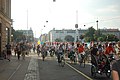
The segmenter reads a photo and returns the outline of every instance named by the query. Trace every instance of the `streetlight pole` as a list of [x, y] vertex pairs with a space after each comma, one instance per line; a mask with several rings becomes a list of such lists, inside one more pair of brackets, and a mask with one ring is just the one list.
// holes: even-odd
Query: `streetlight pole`
[[53, 0], [53, 2], [56, 2], [56, 0]]
[[75, 42], [79, 41], [78, 40], [78, 11], [76, 11], [76, 22], [75, 26], [76, 30]]
[[27, 11], [27, 32], [26, 41], [28, 41], [28, 8]]
[[96, 21], [97, 25], [97, 31], [98, 29], [98, 20]]

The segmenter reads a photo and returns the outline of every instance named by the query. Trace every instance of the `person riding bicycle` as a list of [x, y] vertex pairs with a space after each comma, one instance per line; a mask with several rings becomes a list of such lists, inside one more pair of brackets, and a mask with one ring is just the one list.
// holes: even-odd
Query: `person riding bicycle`
[[44, 60], [47, 55], [46, 43], [44, 43], [41, 48], [41, 52], [43, 60], [44, 62]]
[[[97, 44], [93, 44], [93, 47], [91, 49], [91, 63], [97, 66], [96, 61], [94, 61], [94, 59], [92, 58], [96, 57], [94, 58], [98, 60], [98, 51]], [[94, 57], [93, 57], [93, 56], [94, 56]]]
[[[102, 45], [100, 43], [97, 48], [97, 44], [94, 44], [92, 49], [91, 52], [92, 56], [91, 59], [91, 63], [96, 66], [97, 66], [100, 72], [104, 71], [105, 66], [107, 63], [107, 59], [105, 54], [103, 54]], [[93, 55], [94, 56], [96, 60], [93, 59]]]
[[53, 56], [55, 52], [55, 46], [53, 45], [49, 48], [50, 50], [49, 49], [50, 56]]
[[85, 53], [84, 50], [84, 46], [81, 44], [77, 44], [79, 45], [78, 48], [78, 59], [79, 63], [81, 63]]
[[61, 61], [60, 59], [61, 55], [65, 54], [64, 53], [63, 45], [61, 44], [60, 44], [57, 55], [58, 61], [59, 64]]
[[118, 51], [115, 53], [117, 53], [117, 57], [116, 61], [112, 64], [112, 76], [113, 80], [119, 80], [120, 78], [120, 67], [119, 69], [120, 63], [120, 41], [118, 41], [117, 45]]
[[112, 45], [112, 43], [110, 43], [109, 46], [106, 47], [105, 52], [106, 55], [113, 54], [115, 51]]
[[111, 42], [109, 45], [109, 46], [106, 47], [105, 52], [106, 56], [110, 59], [111, 62], [113, 60], [115, 52], [115, 50]]
[[40, 49], [40, 45], [37, 45], [37, 51], [38, 57], [41, 51]]
[[75, 56], [76, 58], [75, 53], [75, 47], [73, 42], [70, 47], [69, 57], [71, 61], [71, 64], [73, 60], [75, 63]]
[[35, 54], [36, 47], [35, 43], [33, 46], [33, 51]]

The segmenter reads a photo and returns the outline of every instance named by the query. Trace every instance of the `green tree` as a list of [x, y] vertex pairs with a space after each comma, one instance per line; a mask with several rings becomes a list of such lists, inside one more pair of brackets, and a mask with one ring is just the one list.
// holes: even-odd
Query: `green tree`
[[12, 35], [13, 33], [13, 40], [17, 42], [21, 41], [22, 40], [26, 40], [26, 36], [24, 36], [22, 32], [17, 31], [13, 30]]
[[93, 27], [89, 27], [91, 28], [88, 28], [88, 30], [85, 34], [85, 41], [94, 41], [95, 29]]
[[89, 42], [92, 41], [119, 41], [119, 39], [117, 38], [118, 37], [113, 34], [109, 34], [105, 35], [101, 33], [100, 28], [99, 30], [95, 30], [93, 27], [89, 27], [91, 28], [88, 28], [88, 30], [85, 34], [85, 41]]
[[97, 41], [104, 41], [104, 38], [103, 37], [99, 37], [98, 36]]
[[59, 38], [57, 38], [56, 37], [55, 42], [62, 42], [63, 40]]
[[72, 35], [68, 35], [64, 37], [66, 38], [63, 40], [66, 40], [68, 42], [74, 42], [74, 37], [70, 36]]
[[106, 37], [106, 41], [119, 41], [119, 40], [116, 35], [111, 34], [107, 34]]

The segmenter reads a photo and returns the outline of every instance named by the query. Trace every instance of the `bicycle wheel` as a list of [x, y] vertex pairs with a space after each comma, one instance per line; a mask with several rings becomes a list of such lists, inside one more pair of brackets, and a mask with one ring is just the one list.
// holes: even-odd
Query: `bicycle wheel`
[[85, 67], [85, 55], [81, 55], [81, 59], [82, 58], [79, 63], [80, 63], [80, 65], [81, 67], [83, 63], [83, 67]]
[[96, 77], [96, 68], [93, 64], [91, 67], [91, 76]]
[[42, 59], [44, 62], [45, 58], [45, 55], [42, 55]]
[[109, 69], [108, 72], [105, 73], [108, 78], [110, 78], [111, 75], [111, 71]]
[[65, 63], [65, 59], [63, 58], [61, 58], [61, 66], [64, 67]]

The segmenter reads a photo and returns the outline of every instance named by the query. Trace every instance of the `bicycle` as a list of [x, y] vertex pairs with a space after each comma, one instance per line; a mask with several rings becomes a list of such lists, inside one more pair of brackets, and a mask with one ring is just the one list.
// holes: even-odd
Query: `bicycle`
[[71, 64], [73, 61], [75, 65], [77, 63], [76, 54], [75, 52], [70, 52], [70, 58]]
[[79, 61], [80, 66], [82, 66], [82, 63], [84, 68], [85, 66], [86, 54], [85, 53], [83, 54], [78, 54], [80, 55], [79, 58], [80, 58]]
[[58, 62], [60, 66], [64, 67], [65, 63], [64, 55], [63, 54], [59, 54], [58, 58]]
[[39, 56], [41, 51], [38, 49], [37, 50], [37, 55]]

